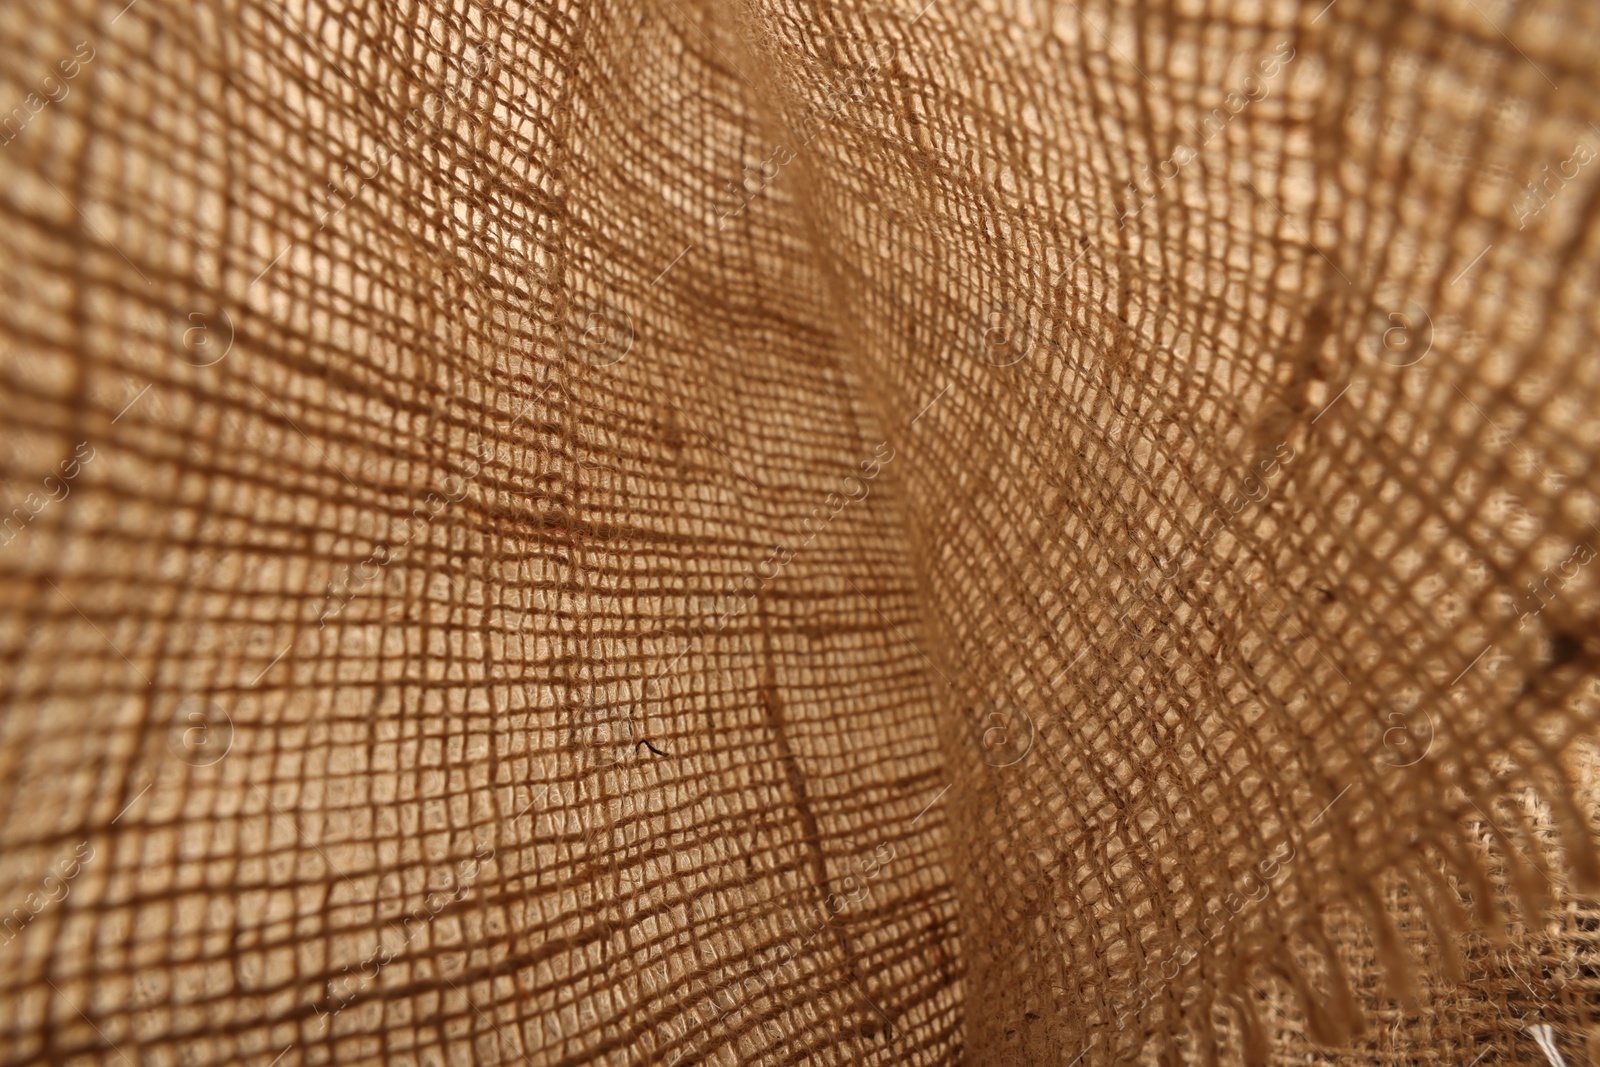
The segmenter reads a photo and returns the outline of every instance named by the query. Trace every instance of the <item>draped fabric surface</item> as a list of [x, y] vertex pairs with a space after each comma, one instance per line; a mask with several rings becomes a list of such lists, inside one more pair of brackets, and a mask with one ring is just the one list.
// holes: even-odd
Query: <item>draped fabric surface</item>
[[1600, 923], [1594, 730], [1600, 707], [1600, 360], [1600, 7], [1578, 0], [675, 0], [11, 0], [0, 23], [0, 1064], [537, 1064], [1543, 1064], [1600, 1062]]

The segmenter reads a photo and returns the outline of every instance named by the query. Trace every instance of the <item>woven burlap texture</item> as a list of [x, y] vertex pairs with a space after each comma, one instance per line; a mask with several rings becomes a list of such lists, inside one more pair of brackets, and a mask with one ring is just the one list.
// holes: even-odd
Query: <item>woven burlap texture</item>
[[1528, 1064], [1600, 1062], [1595, 754], [1600, 361], [1595, 360], [1600, 11], [1580, 0], [824, 0], [199, 0], [0, 6], [0, 487], [0, 509], [0, 1062], [152, 1065], [453, 1064]]

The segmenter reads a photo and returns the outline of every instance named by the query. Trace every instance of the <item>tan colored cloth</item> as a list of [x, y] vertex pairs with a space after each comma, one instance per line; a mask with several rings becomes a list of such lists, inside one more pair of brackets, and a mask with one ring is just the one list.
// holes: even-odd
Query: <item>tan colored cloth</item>
[[1597, 642], [1597, 10], [1576, 0], [1195, 4], [1028, 0], [553, 0], [199, 4], [70, 2], [0, 11], [0, 269], [3, 723], [0, 750], [0, 1062], [175, 1064], [619, 1064], [1590, 1063], [1600, 1056], [1593, 831]]

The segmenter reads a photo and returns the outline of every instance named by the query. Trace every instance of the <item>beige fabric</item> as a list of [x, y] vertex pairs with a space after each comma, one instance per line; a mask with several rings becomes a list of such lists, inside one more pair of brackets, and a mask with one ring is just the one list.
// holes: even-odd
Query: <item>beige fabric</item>
[[161, 1064], [619, 1064], [1584, 1063], [1600, 1058], [1593, 826], [1597, 643], [1597, 11], [1578, 0], [1334, 0], [1332, 4], [954, 0], [688, 0], [112, 3], [0, 8], [0, 256], [1, 438], [0, 1062]]

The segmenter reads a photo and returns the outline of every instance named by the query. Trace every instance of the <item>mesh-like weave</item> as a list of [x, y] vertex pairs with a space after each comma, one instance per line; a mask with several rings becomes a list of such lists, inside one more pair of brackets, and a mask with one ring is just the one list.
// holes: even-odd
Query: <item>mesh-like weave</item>
[[0, 1063], [297, 1064], [1523, 1064], [1600, 1062], [1600, 874], [1594, 846], [1599, 517], [1600, 10], [1582, 0], [828, 0], [132, 0], [0, 5], [0, 510]]

